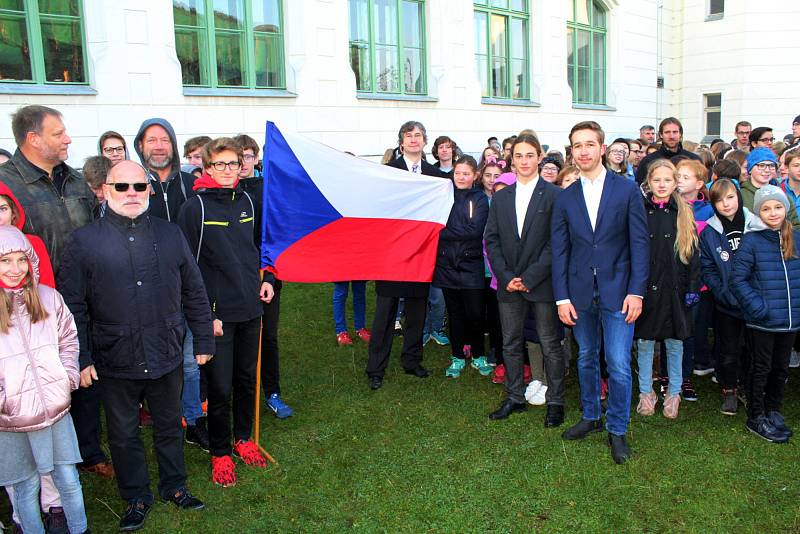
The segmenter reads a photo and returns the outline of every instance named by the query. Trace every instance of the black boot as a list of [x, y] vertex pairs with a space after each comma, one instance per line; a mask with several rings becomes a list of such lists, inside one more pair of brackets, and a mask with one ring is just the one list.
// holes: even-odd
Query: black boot
[[547, 428], [551, 428], [558, 427], [563, 424], [564, 420], [564, 405], [547, 405], [547, 410], [544, 421], [544, 426]]

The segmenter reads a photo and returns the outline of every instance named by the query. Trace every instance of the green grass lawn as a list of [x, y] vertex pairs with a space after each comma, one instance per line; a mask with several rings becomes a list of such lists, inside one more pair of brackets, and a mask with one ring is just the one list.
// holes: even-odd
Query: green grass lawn
[[[262, 470], [240, 466], [238, 485], [224, 490], [211, 484], [209, 457], [193, 446], [185, 448], [191, 490], [208, 504], [204, 512], [179, 512], [170, 505], [158, 503], [149, 516], [145, 532], [160, 533], [340, 532], [349, 530], [365, 532], [800, 532], [800, 483], [797, 441], [782, 446], [764, 442], [744, 431], [744, 413], [732, 418], [719, 414], [719, 389], [707, 376], [696, 380], [700, 402], [682, 404], [679, 419], [670, 422], [659, 414], [647, 419], [634, 415], [629, 436], [635, 457], [623, 466], [613, 464], [602, 433], [580, 442], [561, 441], [560, 431], [580, 418], [574, 364], [568, 380], [567, 424], [559, 430], [543, 428], [544, 407], [537, 407], [504, 421], [489, 421], [487, 415], [503, 399], [503, 389], [469, 368], [459, 380], [446, 380], [443, 375], [450, 354], [442, 347], [427, 345], [424, 364], [434, 373], [425, 381], [403, 374], [398, 361], [398, 341], [381, 391], [369, 391], [365, 378], [366, 346], [358, 341], [353, 348], [337, 348], [333, 332], [331, 302], [332, 285], [287, 285], [284, 290], [281, 329], [282, 384], [284, 399], [297, 411], [295, 416], [281, 422], [265, 412], [261, 427], [262, 443], [280, 464]], [[114, 532], [123, 507], [114, 482], [82, 475], [90, 525], [95, 533]], [[800, 372], [792, 369], [785, 411], [788, 423], [800, 429]], [[157, 481], [154, 457], [150, 454], [151, 475]], [[1, 518], [9, 518], [6, 505]]]

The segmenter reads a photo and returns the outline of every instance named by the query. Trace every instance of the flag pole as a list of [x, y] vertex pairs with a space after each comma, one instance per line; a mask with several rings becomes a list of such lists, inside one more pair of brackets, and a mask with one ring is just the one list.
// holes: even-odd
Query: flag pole
[[[277, 465], [277, 461], [260, 445], [260, 405], [261, 383], [261, 360], [262, 350], [263, 318], [263, 314], [260, 323], [257, 358], [255, 402], [255, 417], [253, 434], [253, 440], [260, 451], [269, 462]], [[260, 280], [263, 285], [263, 271], [260, 269]]]

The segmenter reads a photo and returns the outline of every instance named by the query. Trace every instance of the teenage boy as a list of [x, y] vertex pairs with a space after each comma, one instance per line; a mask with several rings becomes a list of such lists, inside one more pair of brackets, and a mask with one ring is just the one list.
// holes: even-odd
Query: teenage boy
[[[752, 211], [756, 192], [765, 185], [779, 185], [777, 180], [773, 177], [777, 174], [778, 160], [770, 148], [758, 147], [752, 150], [747, 158], [747, 167], [749, 175], [749, 180], [741, 184], [741, 193], [743, 204], [745, 207]], [[795, 205], [791, 203], [790, 208], [787, 212], [786, 217], [792, 224], [795, 229], [800, 229], [800, 222]]]

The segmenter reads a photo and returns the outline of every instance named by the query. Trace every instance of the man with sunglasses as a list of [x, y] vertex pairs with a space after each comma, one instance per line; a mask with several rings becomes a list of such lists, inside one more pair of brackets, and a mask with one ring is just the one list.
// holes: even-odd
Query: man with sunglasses
[[[755, 193], [763, 186], [769, 184], [777, 186], [780, 185], [776, 177], [779, 162], [771, 148], [757, 147], [752, 150], [747, 158], [747, 167], [749, 175], [749, 180], [743, 182], [740, 189], [743, 205], [750, 210], [753, 211]], [[786, 215], [786, 217], [792, 224], [795, 229], [800, 229], [800, 222], [796, 208], [793, 203]], [[757, 127], [754, 132], [759, 129]]]
[[178, 227], [148, 213], [151, 189], [145, 168], [131, 161], [122, 161], [112, 168], [103, 187], [107, 205], [105, 217], [73, 232], [66, 246], [56, 284], [75, 318], [80, 344], [81, 387], [87, 388], [93, 385], [99, 390], [108, 423], [108, 440], [121, 498], [128, 502], [128, 507], [120, 522], [120, 530], [131, 531], [142, 527], [153, 502], [145, 455], [138, 428], [139, 404], [142, 398], [152, 407], [153, 437], [159, 473], [158, 493], [181, 509], [202, 509], [204, 505], [187, 491], [181, 423], [181, 392], [183, 381], [183, 341], [186, 321], [194, 333], [193, 351], [199, 364], [207, 362], [215, 350], [210, 309], [200, 272], [184, 236]]

